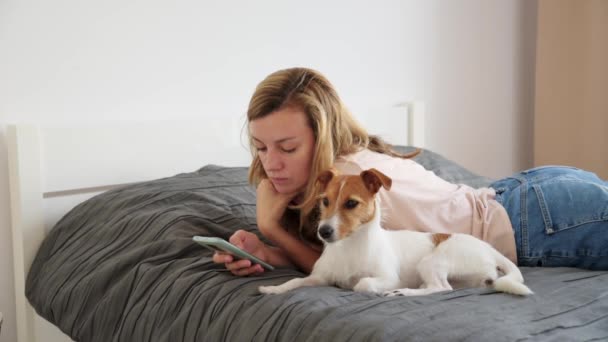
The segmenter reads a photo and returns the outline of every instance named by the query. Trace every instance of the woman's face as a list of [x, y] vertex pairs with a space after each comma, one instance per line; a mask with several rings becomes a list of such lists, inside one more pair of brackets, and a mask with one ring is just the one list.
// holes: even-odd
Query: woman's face
[[304, 189], [309, 179], [315, 144], [313, 131], [309, 126], [305, 112], [296, 106], [286, 106], [262, 118], [254, 120], [249, 123], [249, 129], [252, 140], [263, 167], [269, 179], [279, 193], [295, 193]]

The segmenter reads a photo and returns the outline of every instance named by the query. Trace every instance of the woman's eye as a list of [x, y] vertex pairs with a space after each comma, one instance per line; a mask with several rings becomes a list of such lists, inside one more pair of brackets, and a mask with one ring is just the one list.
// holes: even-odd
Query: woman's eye
[[266, 147], [256, 147], [257, 152], [264, 152], [268, 149]]
[[351, 199], [346, 201], [345, 206], [347, 209], [351, 209], [355, 208], [358, 204], [359, 202]]
[[322, 199], [322, 202], [325, 207], [329, 206], [329, 201], [327, 197], [326, 197]]
[[296, 148], [291, 148], [293, 149], [283, 149], [282, 148], [283, 152], [288, 153], [292, 153], [296, 151]]

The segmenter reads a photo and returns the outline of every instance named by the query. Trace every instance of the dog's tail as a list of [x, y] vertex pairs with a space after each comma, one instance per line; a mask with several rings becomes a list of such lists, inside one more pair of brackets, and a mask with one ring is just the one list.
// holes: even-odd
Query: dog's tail
[[523, 275], [521, 273], [518, 267], [510, 260], [497, 251], [494, 251], [496, 263], [498, 267], [505, 275], [496, 279], [493, 283], [493, 288], [498, 291], [522, 296], [529, 295], [533, 293], [524, 283]]

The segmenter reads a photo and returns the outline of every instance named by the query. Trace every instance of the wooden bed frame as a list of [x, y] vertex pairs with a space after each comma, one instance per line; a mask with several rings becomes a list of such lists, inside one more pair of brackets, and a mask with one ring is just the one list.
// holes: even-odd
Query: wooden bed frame
[[[196, 170], [206, 164], [214, 164], [228, 166], [248, 166], [250, 159], [242, 121], [228, 120], [218, 117], [210, 117], [203, 121], [199, 120], [131, 122], [127, 121], [74, 124], [21, 124], [9, 125], [7, 131], [14, 266], [17, 334], [19, 342], [48, 342], [71, 341], [69, 337], [36, 313], [25, 297], [25, 284], [29, 268], [41, 243], [49, 231], [60, 218], [77, 204], [97, 194], [117, 186], [159, 178]], [[408, 130], [390, 125], [381, 130], [388, 133], [386, 138], [396, 144], [425, 147], [425, 137], [424, 102], [405, 102], [394, 106], [387, 107], [386, 112], [404, 118]]]

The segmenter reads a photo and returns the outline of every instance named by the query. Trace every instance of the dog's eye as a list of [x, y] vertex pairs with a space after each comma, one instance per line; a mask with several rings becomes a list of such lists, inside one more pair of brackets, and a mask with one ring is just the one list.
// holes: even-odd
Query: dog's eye
[[349, 199], [351, 200], [347, 200], [345, 204], [345, 208], [350, 209], [351, 209], [355, 208], [358, 204], [359, 202], [355, 200]]
[[327, 207], [328, 205], [329, 207], [329, 201], [327, 197], [323, 198], [322, 201], [323, 205]]

